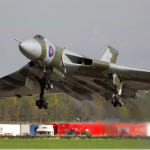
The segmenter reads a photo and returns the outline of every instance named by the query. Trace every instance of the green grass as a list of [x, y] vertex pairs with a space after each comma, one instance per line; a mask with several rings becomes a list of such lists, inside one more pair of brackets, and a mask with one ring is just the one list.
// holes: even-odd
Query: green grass
[[0, 149], [6, 149], [4, 148], [11, 149], [51, 149], [65, 149], [70, 148], [74, 149], [91, 148], [95, 149], [102, 148], [125, 148], [142, 148], [140, 149], [146, 148], [150, 148], [150, 140], [142, 139], [136, 139], [138, 140], [130, 139], [95, 139], [83, 139], [85, 140], [79, 139], [57, 139], [0, 139]]

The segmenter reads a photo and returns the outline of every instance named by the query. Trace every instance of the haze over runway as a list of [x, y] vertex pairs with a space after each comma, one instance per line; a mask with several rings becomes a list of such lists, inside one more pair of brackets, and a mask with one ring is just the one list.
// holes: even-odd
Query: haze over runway
[[68, 0], [44, 0], [40, 1], [34, 0], [26, 0], [22, 1], [16, 0], [11, 1], [9, 0], [1, 0], [0, 5], [0, 70], [1, 68], [0, 77], [1, 77], [11, 73], [25, 65], [29, 60], [24, 57], [20, 52], [18, 48], [18, 43], [13, 39], [16, 38], [22, 40], [30, 38], [37, 34], [41, 34], [45, 36], [53, 43], [59, 46], [95, 59], [100, 59], [107, 48], [107, 45], [110, 45], [119, 51], [119, 56], [116, 64], [132, 67], [149, 70], [150, 58], [149, 60], [150, 50], [150, 16], [149, 18], [150, 10], [150, 1], [148, 0], [99, 0], [76, 0], [72, 1]]

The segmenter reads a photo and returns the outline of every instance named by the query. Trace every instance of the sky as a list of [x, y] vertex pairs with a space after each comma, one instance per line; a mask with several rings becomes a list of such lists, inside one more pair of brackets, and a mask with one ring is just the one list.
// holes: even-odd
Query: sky
[[150, 10], [150, 0], [44, 0], [40, 1], [34, 0], [0, 0], [0, 71], [0, 78], [15, 71], [22, 67], [29, 61], [26, 57], [22, 55], [18, 48], [18, 42], [14, 41], [14, 38], [25, 40], [33, 37], [37, 34], [41, 34], [48, 38], [52, 43], [60, 47], [64, 47], [68, 50], [75, 52], [94, 59], [100, 59], [106, 50], [108, 45], [109, 45], [118, 50], [119, 54], [117, 64], [129, 67], [132, 67], [146, 70], [150, 70], [150, 17], [149, 18]]

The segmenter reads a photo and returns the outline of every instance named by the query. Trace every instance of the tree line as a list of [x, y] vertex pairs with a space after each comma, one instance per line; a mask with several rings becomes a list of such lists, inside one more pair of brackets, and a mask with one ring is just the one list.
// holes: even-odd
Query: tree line
[[65, 94], [48, 95], [47, 98], [48, 108], [46, 111], [45, 109], [39, 110], [37, 106], [36, 105], [36, 101], [39, 97], [34, 97], [10, 98], [0, 98], [0, 123], [34, 123], [57, 122], [71, 122], [80, 121], [78, 122], [89, 121], [94, 122], [94, 121], [117, 122], [149, 122], [150, 120], [150, 112], [149, 114], [150, 106], [150, 92], [140, 92], [139, 94], [140, 96], [138, 100], [131, 100], [129, 99], [125, 100], [126, 106], [127, 107], [120, 107], [114, 108], [111, 103], [104, 100], [103, 98], [99, 97], [95, 98], [95, 100], [91, 102], [92, 101], [83, 101], [81, 102]]
[[37, 101], [38, 97], [34, 97], [12, 98], [1, 98], [0, 101], [0, 121], [3, 122], [22, 122], [27, 123], [25, 122], [32, 123], [39, 123], [50, 122], [63, 121], [70, 122], [68, 121], [73, 121], [80, 116], [80, 119], [83, 120], [87, 117], [85, 111], [81, 108], [77, 108], [76, 105], [76, 100], [64, 94], [61, 94], [57, 95], [48, 95], [47, 98], [48, 108], [47, 110], [43, 109], [42, 110], [37, 108], [36, 103], [36, 99]]

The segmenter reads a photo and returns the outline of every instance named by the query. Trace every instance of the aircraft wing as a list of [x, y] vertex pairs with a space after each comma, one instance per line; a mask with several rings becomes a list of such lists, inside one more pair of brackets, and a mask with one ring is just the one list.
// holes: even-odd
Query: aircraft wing
[[[28, 64], [23, 67], [19, 70], [15, 72], [0, 79], [0, 97], [17, 97], [30, 96], [39, 95], [41, 91], [40, 90], [40, 86], [39, 81], [43, 76], [44, 72], [44, 68], [42, 66], [33, 64], [34, 63], [30, 62]], [[48, 90], [47, 93], [48, 95], [51, 94], [65, 93], [79, 100], [87, 99], [89, 100], [93, 100], [93, 98], [92, 93], [88, 90], [68, 80], [61, 75], [58, 71], [59, 70], [54, 70], [54, 71], [51, 76], [51, 79], [54, 85], [54, 89], [52, 90]], [[32, 81], [29, 85], [25, 85], [28, 83], [26, 83], [28, 78], [30, 78], [30, 80], [33, 80], [33, 85], [31, 85]]]
[[105, 54], [104, 55], [101, 60], [95, 60], [76, 54], [73, 53], [69, 51], [65, 50], [64, 51], [62, 55], [62, 58], [64, 69], [67, 73], [66, 74], [70, 72], [73, 74], [69, 75], [65, 75], [69, 78], [73, 81], [74, 81], [82, 87], [88, 89], [93, 93], [95, 93], [107, 99], [107, 98], [111, 98], [113, 94], [117, 93], [121, 98], [127, 98], [127, 97], [136, 99], [138, 96], [137, 91], [140, 90], [149, 90], [150, 88], [150, 72], [148, 71], [136, 69], [120, 66], [115, 64], [117, 59], [118, 53], [119, 52], [109, 46]]
[[[13, 73], [1, 78], [0, 81], [0, 97], [11, 97], [18, 96], [16, 97], [28, 96], [39, 95], [40, 91], [40, 85], [38, 81], [38, 79], [42, 78], [44, 69], [43, 68], [42, 66], [36, 65], [31, 62], [30, 62], [27, 64], [19, 70]], [[34, 83], [33, 85], [27, 86], [26, 83], [28, 78], [30, 78]], [[49, 93], [56, 93], [60, 92], [56, 89], [49, 91], [47, 92]], [[30, 89], [31, 88], [33, 89]]]
[[127, 67], [120, 66], [115, 64], [110, 64], [110, 68], [106, 71], [104, 73], [108, 74], [113, 74], [111, 73], [115, 74], [120, 77], [123, 81], [124, 86], [129, 88], [130, 89], [137, 91], [140, 90], [150, 90], [150, 72], [145, 70], [136, 69]]

